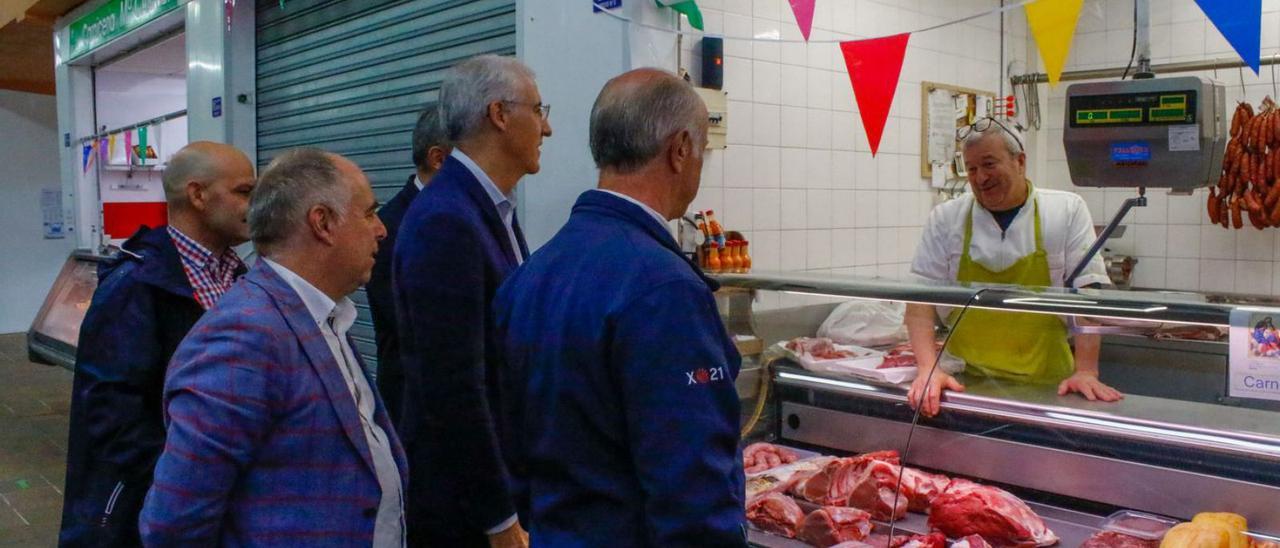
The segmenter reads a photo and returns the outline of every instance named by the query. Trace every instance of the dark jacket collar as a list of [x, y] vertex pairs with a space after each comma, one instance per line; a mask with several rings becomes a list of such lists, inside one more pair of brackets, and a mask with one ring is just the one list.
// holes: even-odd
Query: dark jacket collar
[[633, 225], [662, 246], [678, 256], [714, 291], [719, 288], [719, 283], [705, 275], [701, 269], [684, 255], [669, 230], [636, 204], [607, 192], [589, 190], [580, 195], [573, 208], [573, 213], [591, 211], [619, 218]]
[[[433, 185], [438, 184], [444, 185], [457, 184], [461, 192], [468, 196], [480, 211], [487, 227], [511, 263], [512, 268], [516, 265], [515, 250], [512, 249], [510, 239], [493, 201], [482, 187], [480, 182], [463, 163], [450, 155], [433, 178]], [[528, 257], [528, 249], [518, 222], [513, 213], [513, 229], [516, 234], [522, 257]]]
[[100, 279], [104, 279], [107, 275], [127, 262], [137, 262], [133, 275], [137, 280], [174, 294], [194, 300], [193, 289], [182, 265], [180, 255], [169, 234], [166, 226], [162, 226], [153, 229], [143, 226], [121, 246], [122, 251], [117, 258], [103, 265], [99, 272]]
[[417, 195], [420, 191], [415, 183], [417, 177], [416, 173], [409, 175], [409, 176], [407, 181], [403, 187], [400, 193], [403, 194], [411, 200]]

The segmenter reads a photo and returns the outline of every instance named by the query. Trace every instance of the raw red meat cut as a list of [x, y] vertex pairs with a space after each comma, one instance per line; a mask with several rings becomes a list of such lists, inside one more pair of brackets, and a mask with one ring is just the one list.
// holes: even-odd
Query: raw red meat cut
[[1080, 548], [1158, 548], [1160, 541], [1156, 540], [1148, 540], [1113, 531], [1100, 531], [1092, 536], [1080, 545]]
[[893, 542], [892, 548], [947, 548], [947, 537], [938, 532], [933, 532], [926, 535], [916, 535], [908, 537], [896, 537]]
[[745, 473], [757, 473], [785, 464], [797, 461], [797, 455], [788, 449], [771, 444], [762, 442], [752, 444], [746, 447], [743, 452], [743, 464]]
[[802, 523], [797, 538], [813, 545], [824, 548], [848, 541], [860, 541], [866, 538], [872, 529], [871, 516], [867, 512], [854, 508], [831, 506], [825, 506], [810, 513]]
[[927, 512], [934, 499], [944, 492], [952, 480], [945, 476], [927, 473], [920, 470], [908, 467], [902, 467], [902, 493], [907, 497], [909, 510], [923, 513]]
[[886, 461], [869, 458], [865, 455], [855, 459], [850, 465], [853, 470], [850, 475], [855, 478], [852, 489], [849, 494], [847, 505], [869, 511], [876, 519], [889, 521], [901, 519], [908, 509], [909, 496], [896, 496], [897, 477], [900, 466]]
[[802, 499], [824, 506], [848, 506], [868, 511], [876, 520], [899, 520], [907, 511], [907, 497], [902, 497], [895, 506], [894, 485], [886, 485], [877, 476], [881, 467], [892, 468], [896, 465], [875, 458], [896, 458], [896, 453], [880, 452], [852, 458], [836, 459], [814, 474], [797, 479], [790, 489], [790, 493]]
[[748, 501], [746, 511], [747, 519], [758, 528], [764, 531], [790, 538], [795, 538], [801, 523], [805, 518], [804, 513], [792, 498], [779, 493], [769, 493]]
[[853, 352], [836, 348], [832, 340], [824, 337], [820, 338], [799, 337], [786, 342], [786, 348], [797, 354], [806, 355], [813, 359], [820, 360], [841, 359], [854, 357], [858, 354]]
[[932, 529], [939, 531], [952, 538], [978, 534], [994, 547], [1019, 547], [1048, 546], [1058, 542], [1058, 538], [1025, 503], [1013, 495], [1000, 489], [954, 478], [944, 493], [935, 498], [930, 508], [928, 523]]
[[789, 491], [792, 494], [804, 500], [825, 506], [843, 506], [847, 504], [849, 496], [853, 489], [854, 480], [852, 463], [854, 459], [844, 458], [839, 458], [831, 461], [818, 471], [795, 479]]
[[830, 547], [828, 548], [876, 548], [876, 546], [865, 542], [853, 540], [854, 541], [846, 541]]
[[[906, 367], [915, 366], [917, 362], [914, 351], [909, 343], [903, 343], [887, 350], [884, 360], [876, 369], [881, 369], [897, 367]], [[935, 343], [936, 351], [940, 353], [943, 346], [941, 341]]]

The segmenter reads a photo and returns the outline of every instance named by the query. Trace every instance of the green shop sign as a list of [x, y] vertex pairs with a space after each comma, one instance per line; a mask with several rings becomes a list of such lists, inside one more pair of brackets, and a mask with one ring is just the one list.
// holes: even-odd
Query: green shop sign
[[91, 51], [108, 42], [142, 26], [181, 5], [181, 0], [109, 0], [104, 4], [73, 22], [70, 27], [70, 58], [73, 59]]

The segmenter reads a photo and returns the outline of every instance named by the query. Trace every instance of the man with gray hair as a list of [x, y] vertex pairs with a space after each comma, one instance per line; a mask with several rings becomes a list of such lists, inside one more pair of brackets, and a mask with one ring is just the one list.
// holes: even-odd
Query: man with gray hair
[[719, 285], [683, 256], [666, 223], [683, 215], [698, 191], [708, 128], [708, 110], [690, 86], [673, 74], [656, 69], [637, 69], [610, 80], [598, 96], [590, 116], [590, 147], [600, 172], [598, 187], [580, 195], [565, 226], [501, 287], [494, 307], [507, 361], [504, 428], [520, 441], [511, 451], [521, 496], [530, 500], [530, 536], [536, 546], [745, 546], [744, 479], [739, 449], [739, 402], [734, 383], [741, 360], [720, 319], [712, 293]]
[[532, 71], [513, 58], [485, 55], [469, 59], [452, 68], [442, 84], [439, 95], [441, 113], [453, 150], [431, 182], [411, 204], [400, 228], [393, 256], [393, 285], [405, 384], [403, 415], [398, 425], [413, 467], [409, 501], [410, 544], [417, 546], [464, 547], [477, 546], [526, 546], [528, 541], [520, 522], [519, 506], [512, 496], [505, 456], [512, 432], [501, 430], [495, 420], [506, 395], [499, 389], [504, 374], [489, 308], [498, 286], [529, 254], [514, 211], [513, 190], [522, 176], [538, 172], [542, 139], [551, 135], [548, 106], [542, 102]]
[[[912, 273], [936, 281], [1078, 288], [1110, 284], [1101, 256], [1094, 256], [1082, 274], [1073, 281], [1066, 278], [1083, 259], [1096, 238], [1090, 213], [1083, 199], [1076, 194], [1034, 187], [1026, 177], [1026, 155], [1018, 128], [994, 118], [983, 118], [959, 132], [971, 193], [933, 208], [912, 262]], [[1090, 400], [1117, 401], [1123, 396], [1099, 380], [1098, 363], [1101, 341], [1097, 334], [1076, 334], [1074, 352], [1068, 343], [1068, 332], [1062, 320], [1052, 315], [970, 309], [959, 323], [955, 309], [946, 320], [953, 325], [947, 350], [965, 361], [965, 375], [1056, 387], [1059, 396], [1075, 392]], [[935, 328], [939, 314], [933, 305], [907, 304], [905, 321], [920, 370], [908, 393], [908, 402], [929, 417], [939, 413], [942, 390], [964, 390], [964, 386], [951, 374], [936, 367]]]
[[281, 154], [265, 170], [253, 194], [248, 217], [252, 238], [262, 258], [214, 310], [200, 320], [175, 353], [163, 395], [169, 440], [156, 465], [154, 482], [139, 520], [143, 541], [150, 546], [229, 545], [330, 545], [359, 543], [367, 546], [395, 548], [404, 546], [403, 496], [408, 470], [387, 413], [348, 334], [357, 314], [348, 295], [368, 281], [379, 242], [386, 235], [369, 182], [357, 166], [345, 158], [315, 149], [295, 149]]
[[162, 179], [167, 203], [168, 225], [152, 229], [143, 227], [123, 244], [118, 256], [98, 266], [98, 287], [81, 326], [74, 376], [60, 546], [136, 546], [138, 542], [137, 516], [151, 480], [154, 463], [164, 445], [165, 435], [160, 409], [161, 393], [167, 365], [177, 346], [200, 317], [216, 303], [246, 269], [232, 247], [248, 240], [246, 212], [255, 181], [253, 165], [242, 152], [226, 144], [201, 141], [188, 144], [170, 158]]

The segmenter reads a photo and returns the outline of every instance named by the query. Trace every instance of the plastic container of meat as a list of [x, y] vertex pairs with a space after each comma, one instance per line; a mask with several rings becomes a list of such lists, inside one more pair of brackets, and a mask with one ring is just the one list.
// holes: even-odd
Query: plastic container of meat
[[829, 359], [825, 360], [815, 359], [809, 355], [795, 352], [787, 348], [785, 341], [777, 344], [781, 350], [808, 371], [841, 374], [896, 384], [914, 380], [917, 370], [915, 366], [904, 367], [880, 368], [885, 358], [885, 352], [858, 346], [835, 344], [836, 349], [850, 352], [855, 355], [849, 358]]
[[1158, 541], [1162, 539], [1167, 531], [1179, 522], [1178, 520], [1129, 510], [1120, 510], [1108, 516], [1102, 523], [1100, 528], [1105, 531], [1112, 531], [1146, 540]]

